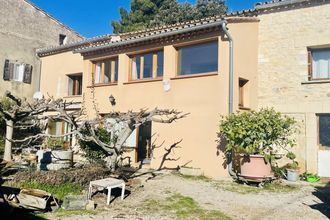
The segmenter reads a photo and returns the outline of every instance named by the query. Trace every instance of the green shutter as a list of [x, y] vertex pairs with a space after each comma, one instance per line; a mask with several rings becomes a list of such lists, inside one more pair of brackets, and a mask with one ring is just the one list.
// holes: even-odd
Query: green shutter
[[6, 59], [5, 62], [4, 66], [3, 79], [7, 81], [11, 80], [10, 79], [10, 70], [9, 66], [10, 66], [9, 60]]

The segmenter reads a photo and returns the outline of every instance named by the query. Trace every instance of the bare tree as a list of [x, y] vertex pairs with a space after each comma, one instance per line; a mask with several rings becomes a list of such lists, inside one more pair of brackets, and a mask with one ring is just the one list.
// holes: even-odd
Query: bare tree
[[[130, 111], [124, 113], [120, 112], [112, 112], [102, 119], [98, 118], [93, 120], [87, 120], [85, 116], [85, 110], [73, 111], [69, 108], [74, 103], [70, 102], [66, 102], [60, 98], [56, 100], [52, 98], [36, 100], [34, 102], [30, 103], [17, 98], [8, 92], [6, 92], [5, 96], [15, 103], [8, 111], [0, 106], [0, 113], [7, 123], [7, 128], [5, 154], [4, 159], [8, 161], [11, 160], [11, 142], [24, 143], [30, 143], [36, 140], [47, 137], [61, 137], [74, 135], [77, 139], [85, 141], [92, 141], [98, 145], [110, 155], [110, 165], [113, 170], [116, 169], [119, 157], [122, 153], [123, 146], [128, 138], [133, 132], [135, 129], [144, 124], [151, 121], [159, 123], [171, 123], [188, 115], [179, 111], [166, 109], [161, 110], [156, 108], [152, 110], [142, 109], [136, 112]], [[64, 121], [72, 127], [71, 131], [60, 136], [50, 135], [45, 132], [45, 126], [42, 128], [43, 132], [18, 140], [13, 140], [12, 134], [14, 125], [29, 117], [34, 117], [34, 120], [38, 121], [50, 119]], [[97, 128], [103, 127], [107, 130], [114, 140], [109, 143], [102, 142], [97, 135]], [[44, 115], [42, 114], [48, 111], [54, 112], [51, 114]]]
[[23, 100], [12, 95], [10, 92], [6, 91], [3, 99], [0, 104], [0, 115], [6, 123], [6, 137], [4, 157], [3, 159], [6, 161], [11, 161], [12, 157], [12, 144], [13, 132], [16, 125], [26, 127], [31, 126], [31, 119], [35, 116], [39, 115], [48, 110], [47, 105], [49, 104], [46, 102], [51, 102], [51, 100], [44, 100], [35, 101], [32, 103], [28, 103], [25, 99]]

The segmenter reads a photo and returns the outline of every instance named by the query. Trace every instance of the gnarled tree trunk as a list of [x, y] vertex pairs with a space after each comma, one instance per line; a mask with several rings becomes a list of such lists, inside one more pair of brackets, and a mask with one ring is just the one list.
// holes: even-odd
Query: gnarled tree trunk
[[12, 159], [12, 142], [9, 140], [12, 140], [13, 134], [13, 132], [14, 124], [12, 120], [6, 120], [6, 139], [5, 143], [4, 158], [2, 158], [6, 161], [11, 161]]

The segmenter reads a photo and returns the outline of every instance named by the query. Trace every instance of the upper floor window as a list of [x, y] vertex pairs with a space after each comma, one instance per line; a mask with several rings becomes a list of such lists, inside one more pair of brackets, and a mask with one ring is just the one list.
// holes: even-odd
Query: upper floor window
[[182, 47], [178, 48], [178, 75], [183, 75], [198, 74], [205, 73], [218, 72], [218, 41], [213, 41], [215, 42], [211, 42], [194, 45]]
[[118, 57], [114, 58], [101, 61], [95, 62], [94, 65], [94, 81], [96, 84], [103, 83], [114, 83], [118, 81]]
[[330, 48], [326, 49], [313, 49], [308, 51], [309, 59], [309, 78], [312, 79], [330, 79]]
[[31, 65], [16, 61], [5, 60], [4, 68], [3, 79], [6, 81], [11, 81], [9, 80], [31, 84], [32, 72], [32, 67]]
[[68, 94], [69, 96], [80, 95], [82, 94], [82, 74], [80, 73], [81, 74], [68, 75], [68, 81], [69, 83], [68, 88]]
[[154, 52], [153, 52], [142, 54], [135, 55], [131, 56], [131, 67], [130, 80], [150, 79], [159, 78], [163, 76], [164, 56], [164, 55], [163, 51], [156, 51]]
[[67, 36], [62, 34], [60, 34], [59, 37], [59, 45], [65, 45], [67, 42]]

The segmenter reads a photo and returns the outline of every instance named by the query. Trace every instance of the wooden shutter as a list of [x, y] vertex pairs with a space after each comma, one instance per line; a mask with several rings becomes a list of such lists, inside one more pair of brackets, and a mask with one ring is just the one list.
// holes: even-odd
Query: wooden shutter
[[311, 80], [312, 79], [313, 65], [312, 51], [310, 50], [308, 50], [308, 80]]
[[73, 95], [73, 80], [69, 75], [68, 80], [68, 94], [69, 96]]
[[13, 79], [15, 68], [15, 64], [11, 62], [9, 64], [9, 75], [11, 77], [9, 77], [11, 81]]
[[31, 84], [32, 72], [32, 66], [28, 64], [25, 64], [24, 72], [23, 81], [25, 83]]
[[10, 64], [9, 60], [6, 59], [5, 62], [4, 66], [3, 79], [7, 81], [11, 80], [10, 79], [10, 67], [9, 69]]

